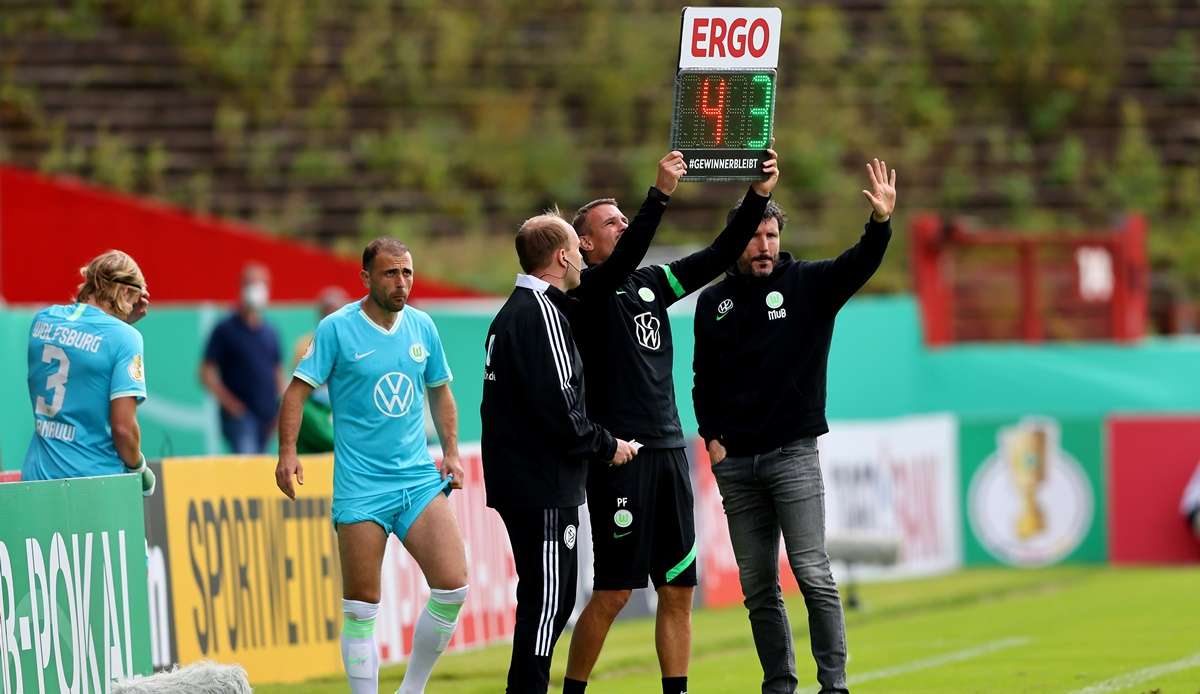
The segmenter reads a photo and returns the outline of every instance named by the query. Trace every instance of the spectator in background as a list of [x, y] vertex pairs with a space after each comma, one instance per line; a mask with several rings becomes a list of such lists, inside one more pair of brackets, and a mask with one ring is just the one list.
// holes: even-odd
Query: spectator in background
[[[297, 454], [330, 453], [334, 450], [332, 406], [327, 385], [324, 384], [314, 390], [311, 396], [304, 403], [297, 441]], [[349, 296], [341, 287], [332, 286], [324, 289], [319, 295], [317, 301], [318, 322], [322, 319], [341, 308], [349, 302]], [[315, 333], [309, 332], [299, 338], [294, 345], [292, 365], [293, 370], [300, 364], [312, 340]]]
[[1199, 463], [1189, 482], [1185, 488], [1181, 502], [1181, 511], [1187, 520], [1189, 527], [1198, 540], [1200, 540], [1200, 465]]
[[263, 313], [269, 298], [269, 272], [263, 265], [251, 264], [243, 268], [239, 303], [236, 311], [216, 325], [209, 338], [205, 351], [200, 373], [201, 382], [219, 402], [222, 432], [232, 452], [240, 454], [254, 454], [265, 452], [268, 439], [275, 427], [281, 378], [281, 352], [277, 332], [265, 319]]

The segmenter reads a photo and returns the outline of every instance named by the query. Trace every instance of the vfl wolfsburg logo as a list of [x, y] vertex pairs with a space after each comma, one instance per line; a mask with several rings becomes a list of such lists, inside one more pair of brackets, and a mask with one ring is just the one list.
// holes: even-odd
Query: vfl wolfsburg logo
[[646, 302], [650, 302], [654, 301], [655, 297], [654, 293], [649, 287], [643, 287], [638, 290], [638, 294], [641, 299]]
[[766, 295], [765, 302], [768, 308], [773, 309], [778, 309], [783, 305], [784, 301], [783, 295], [778, 291], [772, 291]]
[[621, 528], [627, 528], [633, 523], [633, 514], [627, 509], [619, 509], [614, 515], [613, 520], [616, 525]]
[[645, 312], [634, 317], [638, 342], [644, 347], [648, 349], [655, 350], [659, 349], [661, 342], [660, 323], [659, 319], [649, 312]]
[[411, 358], [417, 363], [421, 363], [427, 358], [427, 353], [422, 343], [415, 343], [411, 345], [409, 352]]
[[415, 390], [412, 380], [406, 375], [400, 372], [389, 372], [380, 378], [375, 385], [373, 391], [374, 403], [379, 411], [386, 416], [396, 418], [406, 415], [410, 409], [415, 399]]

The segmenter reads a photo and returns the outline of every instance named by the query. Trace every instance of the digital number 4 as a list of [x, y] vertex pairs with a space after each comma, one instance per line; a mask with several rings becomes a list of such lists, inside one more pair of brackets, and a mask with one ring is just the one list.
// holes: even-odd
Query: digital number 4
[[725, 78], [718, 80], [716, 106], [710, 106], [710, 81], [707, 77], [701, 84], [701, 94], [700, 113], [706, 118], [714, 118], [714, 144], [721, 145], [724, 134], [724, 122], [725, 100], [727, 87]]

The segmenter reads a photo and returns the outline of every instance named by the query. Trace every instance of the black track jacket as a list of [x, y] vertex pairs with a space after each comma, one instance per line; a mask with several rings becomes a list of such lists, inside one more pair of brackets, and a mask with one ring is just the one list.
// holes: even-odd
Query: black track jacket
[[795, 260], [783, 252], [770, 277], [759, 278], [730, 271], [721, 282], [701, 292], [696, 308], [693, 398], [701, 436], [707, 441], [720, 439], [730, 456], [760, 455], [798, 438], [821, 435], [829, 430], [825, 417], [827, 364], [836, 313], [879, 267], [891, 235], [890, 222], [868, 222], [858, 243], [834, 259], [811, 262]]
[[[551, 508], [583, 504], [588, 461], [610, 461], [617, 447], [614, 436], [590, 419], [585, 404], [585, 373], [568, 317], [579, 310], [581, 298], [571, 298], [539, 279], [519, 274], [516, 287], [491, 324], [485, 343], [484, 389], [481, 407], [482, 433], [481, 446], [488, 506], [495, 508]], [[579, 297], [607, 296], [629, 277], [647, 250], [670, 197], [651, 187], [637, 216], [626, 230], [607, 264], [582, 270], [581, 283], [574, 293]]]
[[[603, 293], [590, 291], [586, 284], [569, 294], [580, 299], [579, 307], [571, 314], [572, 326], [583, 356], [588, 385], [587, 406], [593, 419], [621, 438], [635, 440], [651, 448], [677, 448], [685, 445], [676, 405], [673, 376], [673, 341], [667, 309], [678, 300], [708, 284], [736, 261], [757, 230], [770, 197], [759, 196], [752, 188], [748, 190], [736, 215], [710, 246], [665, 265], [644, 267], [630, 274], [620, 286]], [[589, 267], [588, 272], [601, 272], [617, 258], [615, 254], [603, 263]], [[633, 230], [632, 225], [621, 238], [622, 243]]]

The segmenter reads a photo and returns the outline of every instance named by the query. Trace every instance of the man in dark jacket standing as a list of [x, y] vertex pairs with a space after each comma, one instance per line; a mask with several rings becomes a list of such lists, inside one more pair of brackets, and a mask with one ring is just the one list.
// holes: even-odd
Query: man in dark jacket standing
[[[594, 553], [594, 591], [574, 628], [563, 693], [582, 694], [614, 620], [634, 590], [652, 583], [658, 595], [655, 636], [664, 694], [686, 693], [691, 641], [691, 608], [697, 580], [693, 493], [684, 439], [676, 407], [673, 373], [673, 341], [667, 309], [674, 303], [709, 284], [733, 264], [755, 232], [779, 175], [776, 153], [769, 149], [763, 179], [750, 184], [738, 212], [709, 246], [666, 264], [637, 269], [617, 289], [603, 294], [571, 292], [581, 300], [571, 322], [583, 355], [588, 383], [588, 408], [594, 419], [614, 433], [644, 444], [636, 461], [626, 466], [591, 465], [588, 475], [587, 492]], [[589, 272], [599, 272], [615, 259], [614, 246], [625, 232], [626, 221], [613, 199], [594, 200], [577, 211], [573, 224], [580, 237]]]
[[836, 313], [879, 267], [891, 235], [890, 218], [896, 202], [895, 173], [877, 159], [867, 165], [872, 189], [862, 191], [872, 205], [872, 214], [858, 243], [835, 259], [812, 262], [797, 260], [779, 250], [779, 236], [787, 218], [775, 203], [768, 205], [756, 234], [726, 279], [701, 293], [695, 312], [694, 403], [701, 435], [705, 440], [724, 506], [757, 652], [764, 672], [763, 693], [794, 692], [798, 684], [790, 631], [778, 580], [778, 541], [782, 532], [790, 565], [800, 586], [808, 612], [810, 640], [822, 694], [847, 692], [844, 618], [825, 547], [823, 486], [815, 438], [828, 431], [825, 415], [827, 361]]
[[672, 194], [684, 170], [682, 154], [671, 151], [659, 161], [656, 178], [634, 219], [604, 265], [584, 269], [578, 234], [555, 210], [527, 220], [518, 231], [515, 248], [524, 274], [518, 276], [515, 290], [491, 324], [486, 341], [481, 445], [488, 505], [496, 509], [507, 526], [518, 576], [516, 623], [508, 683], [509, 693], [546, 692], [552, 650], [575, 605], [577, 572], [576, 533], [589, 463], [622, 465], [631, 460], [640, 444], [620, 440], [589, 419], [585, 402], [583, 365], [568, 318], [579, 309], [581, 297], [610, 295], [622, 285], [644, 257]]

